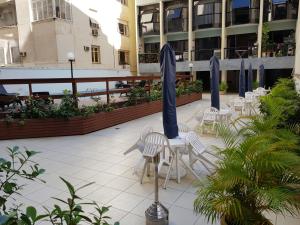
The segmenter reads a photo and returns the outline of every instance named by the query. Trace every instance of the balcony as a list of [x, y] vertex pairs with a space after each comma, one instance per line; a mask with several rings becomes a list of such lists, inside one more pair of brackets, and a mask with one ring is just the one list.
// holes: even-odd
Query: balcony
[[139, 22], [140, 36], [153, 35], [159, 35], [160, 33], [159, 11], [157, 8], [156, 8], [149, 10], [145, 10], [141, 9], [140, 14]]
[[263, 50], [262, 56], [265, 57], [278, 57], [291, 56], [295, 56], [295, 53], [296, 43], [273, 43], [275, 44], [270, 44], [266, 46]]
[[199, 49], [194, 51], [194, 57], [195, 61], [203, 61], [210, 60], [210, 58], [214, 55], [215, 55], [219, 58], [221, 58], [220, 53], [220, 49], [218, 48], [211, 48], [209, 49]]
[[141, 36], [152, 35], [159, 35], [160, 33], [160, 26], [159, 22], [144, 22], [146, 23], [141, 23], [140, 26], [141, 31], [139, 32], [141, 32]]
[[237, 25], [253, 23], [258, 23], [259, 21], [259, 8], [240, 8], [236, 9], [232, 9], [232, 11], [228, 11], [226, 14], [226, 26], [230, 26]]
[[159, 61], [159, 53], [140, 53], [139, 56], [139, 63], [158, 63]]
[[224, 51], [226, 60], [227, 59], [235, 59], [242, 58], [257, 57], [257, 47], [255, 46], [240, 46], [238, 47], [233, 47], [225, 48]]
[[298, 10], [298, 6], [296, 1], [278, 0], [272, 0], [271, 9], [272, 16], [271, 17], [272, 21], [288, 19], [297, 19]]
[[188, 19], [178, 18], [177, 19], [167, 20], [166, 23], [166, 28], [165, 26], [166, 33], [175, 32], [187, 32], [188, 30]]
[[215, 27], [216, 28], [220, 28], [221, 26], [221, 19], [222, 15], [221, 10], [221, 4], [220, 2], [210, 3], [203, 4], [199, 2], [198, 1], [194, 7], [193, 24], [193, 28], [194, 30], [199, 29]]

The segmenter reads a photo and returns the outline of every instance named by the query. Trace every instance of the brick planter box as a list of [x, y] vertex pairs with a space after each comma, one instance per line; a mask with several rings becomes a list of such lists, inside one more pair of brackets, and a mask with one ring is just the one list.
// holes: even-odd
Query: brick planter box
[[[22, 126], [18, 121], [7, 124], [4, 120], [0, 121], [0, 140], [13, 139], [25, 138], [48, 137], [58, 136], [79, 135], [85, 134], [113, 126], [162, 111], [162, 101], [156, 101], [147, 103], [117, 109], [111, 112], [101, 112], [90, 116], [86, 118], [82, 117], [75, 117], [68, 120], [52, 118], [46, 119], [31, 119], [25, 120], [25, 124]], [[202, 99], [202, 94], [192, 93], [194, 94], [181, 96], [177, 98], [177, 106], [184, 105]]]

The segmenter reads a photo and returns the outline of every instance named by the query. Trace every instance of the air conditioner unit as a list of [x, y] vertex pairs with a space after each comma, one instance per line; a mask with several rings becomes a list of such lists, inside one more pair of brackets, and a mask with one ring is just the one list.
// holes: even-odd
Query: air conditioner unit
[[221, 57], [221, 50], [219, 49], [215, 49], [214, 52], [214, 56], [216, 56], [219, 60]]
[[97, 37], [98, 37], [98, 30], [96, 29], [92, 29], [92, 36]]
[[84, 46], [84, 51], [86, 51], [86, 52], [90, 50], [90, 47], [88, 46]]
[[27, 53], [25, 52], [20, 52], [20, 56], [22, 57], [26, 57]]

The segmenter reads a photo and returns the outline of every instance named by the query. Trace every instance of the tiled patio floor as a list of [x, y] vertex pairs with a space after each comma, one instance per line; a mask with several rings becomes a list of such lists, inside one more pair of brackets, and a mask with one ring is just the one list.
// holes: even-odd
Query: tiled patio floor
[[[51, 207], [55, 201], [51, 197], [62, 197], [66, 196], [66, 188], [58, 177], [62, 176], [73, 184], [79, 186], [94, 181], [94, 185], [80, 191], [78, 194], [86, 199], [96, 201], [100, 204], [113, 205], [109, 213], [112, 217], [114, 221], [120, 221], [121, 225], [141, 225], [145, 224], [144, 213], [146, 208], [153, 202], [154, 194], [153, 179], [146, 179], [143, 185], [140, 184], [136, 175], [133, 175], [133, 167], [139, 159], [138, 151], [126, 156], [122, 155], [137, 139], [141, 130], [147, 126], [151, 126], [157, 131], [162, 130], [161, 112], [153, 115], [139, 119], [104, 130], [81, 136], [47, 138], [3, 141], [0, 142], [0, 148], [2, 152], [6, 146], [23, 146], [41, 152], [35, 159], [42, 167], [46, 169], [46, 173], [42, 178], [48, 182], [45, 184], [36, 183], [26, 186], [23, 192], [24, 196], [18, 198], [27, 205], [34, 205], [42, 211], [42, 206]], [[160, 200], [170, 209], [170, 225], [203, 225], [208, 224], [204, 218], [193, 213], [193, 204], [196, 189], [193, 185], [194, 178], [189, 174], [178, 184], [174, 181], [170, 181], [167, 190], [160, 189]], [[177, 112], [179, 122], [186, 122], [189, 126], [193, 127], [197, 124], [195, 120], [190, 120], [194, 113], [209, 106], [210, 102], [210, 95], [204, 95], [202, 101], [195, 102], [179, 108]], [[274, 220], [274, 224], [281, 225], [299, 225], [300, 221], [289, 217], [285, 218], [280, 217]], [[222, 145], [221, 141], [213, 137], [206, 136], [201, 138], [205, 145]], [[234, 96], [227, 95], [220, 97], [223, 103]], [[91, 208], [87, 206], [87, 210], [91, 212]]]

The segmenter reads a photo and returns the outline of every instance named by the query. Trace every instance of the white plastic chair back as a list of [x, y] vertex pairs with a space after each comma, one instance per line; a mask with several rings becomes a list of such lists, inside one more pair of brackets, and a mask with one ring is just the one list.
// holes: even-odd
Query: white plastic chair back
[[246, 92], [245, 95], [245, 99], [249, 100], [253, 100], [254, 96], [254, 93], [252, 92]]
[[211, 108], [207, 108], [204, 112], [203, 119], [205, 121], [216, 121], [218, 113], [219, 112], [218, 109], [217, 109], [213, 107], [209, 107]]
[[186, 125], [181, 123], [180, 123], [178, 123], [178, 131], [183, 133], [187, 133], [188, 132], [192, 130]]
[[192, 147], [192, 148], [195, 153], [195, 154], [200, 155], [206, 150], [206, 147], [203, 145], [198, 136], [195, 132], [191, 131], [191, 133], [190, 131], [186, 137], [186, 139]]
[[168, 140], [164, 135], [159, 133], [154, 132], [148, 134], [145, 139], [145, 145], [143, 153], [143, 156], [148, 157], [153, 157], [159, 153], [163, 151], [166, 144], [169, 146], [168, 141]]
[[244, 98], [240, 97], [239, 98], [235, 98], [234, 101], [234, 107], [243, 107], [244, 105]]
[[144, 142], [145, 139], [148, 134], [153, 132], [153, 128], [151, 127], [147, 127], [141, 132], [140, 137], [140, 141]]

